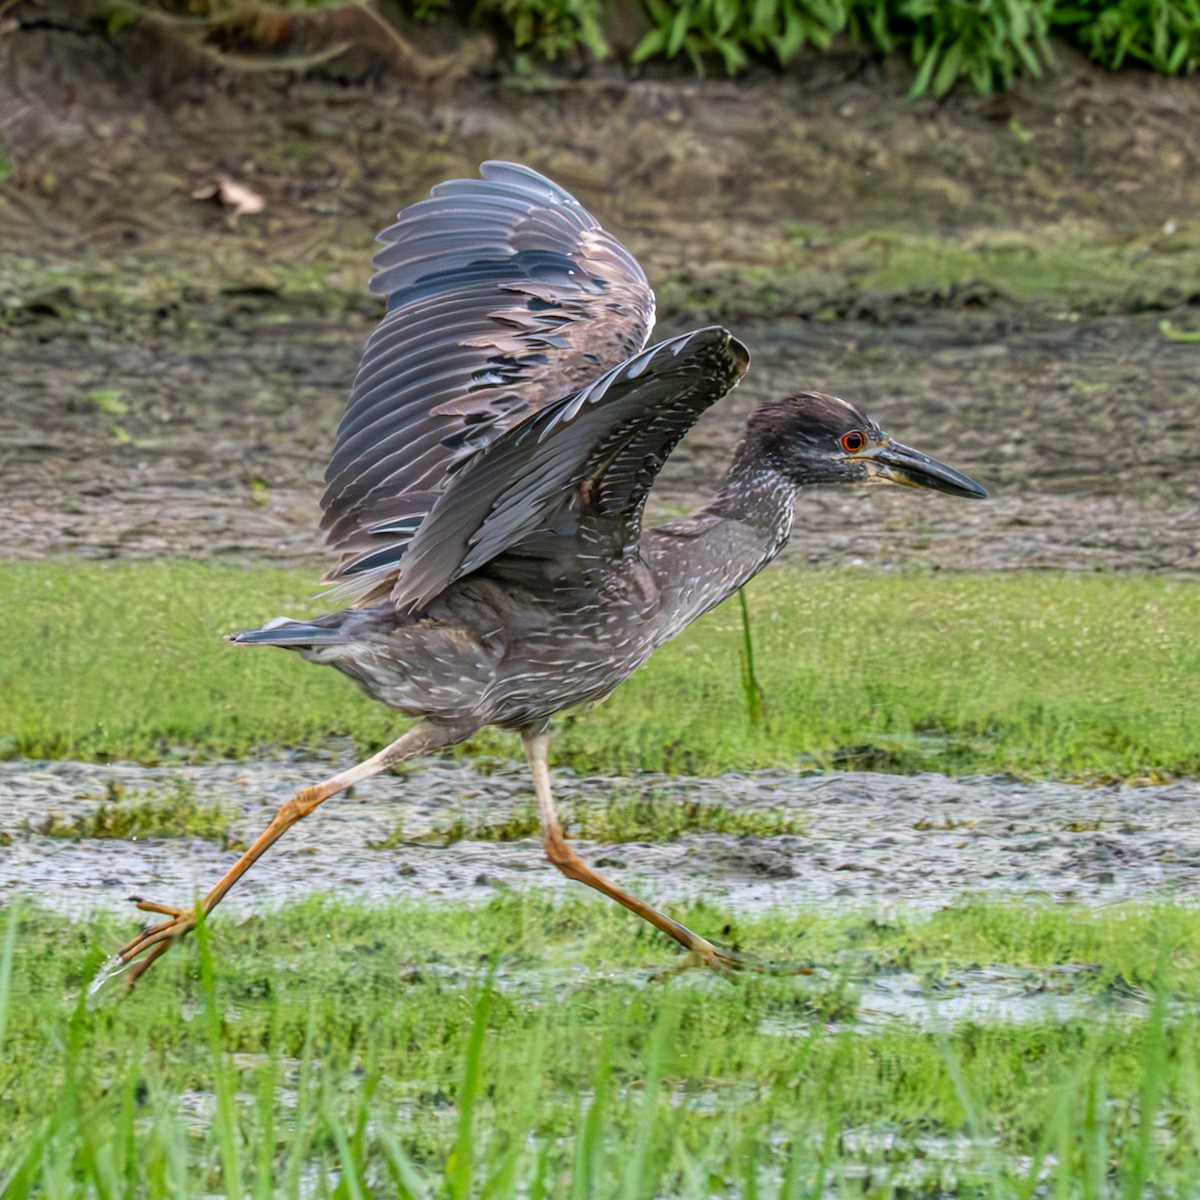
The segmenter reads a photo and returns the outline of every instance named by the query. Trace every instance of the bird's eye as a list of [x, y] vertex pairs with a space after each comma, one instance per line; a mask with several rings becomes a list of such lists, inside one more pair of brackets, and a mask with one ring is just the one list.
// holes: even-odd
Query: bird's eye
[[862, 450], [866, 446], [867, 440], [866, 435], [862, 432], [858, 430], [853, 430], [841, 436], [840, 443], [843, 449], [848, 453], [856, 453]]

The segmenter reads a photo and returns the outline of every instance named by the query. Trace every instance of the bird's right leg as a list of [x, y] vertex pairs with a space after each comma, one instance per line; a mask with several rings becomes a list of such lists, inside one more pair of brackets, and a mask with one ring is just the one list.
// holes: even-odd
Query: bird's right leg
[[[294, 824], [308, 815], [326, 799], [400, 762], [461, 741], [475, 732], [476, 726], [450, 726], [421, 721], [401, 737], [367, 760], [318, 784], [303, 788], [280, 808], [268, 826], [208, 893], [199, 906], [204, 915], [209, 914], [252, 865]], [[112, 977], [124, 974], [127, 985], [131, 988], [153, 962], [195, 927], [197, 916], [195, 909], [184, 909], [138, 899], [137, 908], [170, 918], [146, 930], [117, 953], [94, 979], [88, 991], [94, 995]]]
[[533, 777], [546, 856], [567, 878], [584, 883], [616, 901], [674, 939], [690, 952], [691, 964], [709, 966], [723, 972], [758, 968], [740, 956], [720, 948], [645, 902], [620, 888], [582, 861], [566, 840], [554, 805], [548, 766], [549, 733], [543, 730], [524, 730], [522, 734], [522, 742]]

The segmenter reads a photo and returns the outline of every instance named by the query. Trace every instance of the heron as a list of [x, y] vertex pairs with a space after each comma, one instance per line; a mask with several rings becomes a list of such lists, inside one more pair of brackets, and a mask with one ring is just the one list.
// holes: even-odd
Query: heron
[[789, 539], [797, 496], [813, 486], [886, 482], [978, 499], [988, 492], [968, 476], [893, 439], [854, 403], [806, 389], [763, 403], [750, 416], [715, 497], [687, 517], [644, 528], [646, 498], [667, 457], [702, 413], [738, 385], [751, 361], [746, 347], [724, 327], [709, 325], [648, 346], [655, 315], [655, 296], [637, 259], [567, 191], [524, 165], [489, 160], [476, 178], [442, 181], [380, 234], [370, 290], [387, 298], [386, 313], [365, 346], [326, 473], [322, 527], [339, 560], [325, 579], [342, 608], [311, 620], [278, 619], [229, 637], [238, 646], [279, 646], [350, 676], [372, 697], [416, 722], [377, 754], [295, 794], [197, 906], [181, 908], [136, 898], [138, 909], [165, 917], [118, 951], [99, 980], [121, 973], [130, 985], [213, 909], [269, 846], [329, 798], [406, 760], [451, 748], [490, 725], [519, 734], [531, 773], [545, 855], [566, 877], [600, 891], [678, 942], [693, 962], [729, 972], [748, 961], [691, 930], [586, 865], [566, 839], [555, 806], [548, 763], [551, 720], [560, 712], [604, 699], [659, 647], [739, 589], [777, 556]]

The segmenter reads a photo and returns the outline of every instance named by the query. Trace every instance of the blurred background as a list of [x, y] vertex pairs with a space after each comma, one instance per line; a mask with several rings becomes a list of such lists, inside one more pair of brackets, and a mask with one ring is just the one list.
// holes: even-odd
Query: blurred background
[[911, 0], [484, 0], [479, 3], [355, 4], [0, 0], [0, 509], [8, 555], [306, 557], [319, 549], [315, 519], [322, 472], [359, 351], [382, 308], [366, 291], [373, 234], [441, 178], [471, 174], [485, 157], [519, 159], [564, 184], [640, 257], [660, 297], [660, 334], [719, 320], [752, 345], [756, 361], [746, 385], [704, 422], [673, 460], [656, 498], [660, 511], [677, 511], [699, 500], [751, 407], [767, 394], [812, 387], [856, 400], [900, 435], [984, 479], [995, 493], [989, 505], [934, 504], [884, 492], [835, 494], [807, 503], [790, 555], [803, 561], [1194, 572], [1200, 564], [1194, 415], [1200, 350], [1200, 90], [1200, 12], [1193, 3], [1021, 1], [943, 5]]

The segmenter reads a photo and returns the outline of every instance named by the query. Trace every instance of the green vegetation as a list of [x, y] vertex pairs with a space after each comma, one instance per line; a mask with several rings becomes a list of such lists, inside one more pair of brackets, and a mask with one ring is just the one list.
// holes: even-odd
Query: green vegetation
[[1168, 318], [1159, 322], [1160, 333], [1169, 341], [1183, 343], [1200, 343], [1200, 330], [1187, 330], [1178, 328]]
[[[1191, 72], [1200, 67], [1200, 0], [1123, 0], [1115, 5], [1099, 0], [973, 0], [948, 4], [933, 0], [642, 0], [651, 27], [630, 54], [631, 62], [685, 55], [698, 73], [715, 58], [731, 76], [760, 60], [784, 66], [808, 46], [827, 50], [838, 36], [885, 54], [901, 53], [911, 60], [917, 72], [909, 94], [943, 97], [961, 81], [982, 95], [1008, 88], [1019, 74], [1038, 76], [1054, 61], [1049, 39], [1052, 33], [1071, 39], [1098, 62], [1115, 70], [1130, 58], [1163, 73]], [[583, 48], [600, 58], [610, 52], [602, 37], [602, 0], [485, 0], [475, 12], [498, 14], [508, 25], [518, 46], [529, 46], [549, 59], [573, 48]]]
[[[731, 76], [760, 61], [784, 67], [807, 47], [827, 50], [839, 39], [881, 54], [903, 54], [917, 71], [909, 95], [943, 96], [961, 82], [984, 94], [1009, 87], [1019, 74], [1038, 76], [1053, 62], [1050, 35], [1066, 37], [1103, 65], [1115, 69], [1132, 60], [1160, 72], [1179, 74], [1200, 67], [1200, 0], [956, 0], [704, 0], [621, 0], [623, 11], [616, 15], [609, 0], [406, 0], [405, 14], [419, 21], [454, 20], [491, 29], [514, 50], [515, 82], [537, 76], [528, 59], [555, 61], [570, 56], [609, 57], [614, 50], [606, 28], [630, 29], [640, 23], [647, 31], [627, 52], [631, 63], [685, 57], [697, 73], [716, 62]], [[182, 19], [177, 5], [162, 0], [152, 7], [126, 0], [109, 0], [104, 25], [112, 37], [148, 11], [194, 35], [197, 25], [209, 25], [214, 48], [236, 35], [239, 46], [255, 36], [266, 45], [288, 40], [287, 16], [354, 7], [341, 0], [286, 0], [281, 4], [228, 5], [221, 0], [196, 0]], [[339, 54], [352, 42], [334, 42], [322, 51], [278, 60], [281, 66], [315, 65]]]
[[228, 831], [233, 816], [219, 805], [200, 804], [189, 781], [176, 778], [169, 796], [143, 795], [129, 797], [119, 782], [110, 781], [105, 799], [96, 809], [69, 817], [54, 810], [37, 825], [37, 831], [45, 836], [72, 839], [92, 838], [117, 839], [188, 837], [218, 841], [228, 849], [234, 844]]
[[835, 233], [806, 224], [799, 235], [784, 227], [772, 266], [717, 261], [690, 268], [685, 278], [666, 280], [658, 289], [664, 308], [696, 318], [726, 321], [748, 317], [805, 316], [823, 320], [864, 317], [885, 321], [903, 307], [951, 306], [1051, 305], [1071, 313], [1133, 312], [1179, 303], [1179, 271], [1200, 266], [1197, 250], [1158, 233], [1132, 242], [1066, 240], [1044, 244], [1024, 235], [964, 242], [893, 231], [855, 231]]
[[[237, 925], [220, 919], [162, 962], [126, 1001], [91, 1009], [77, 997], [101, 958], [129, 929], [106, 918], [71, 924], [37, 911], [0, 913], [0, 1082], [6, 1135], [0, 1142], [0, 1192], [9, 1200], [35, 1196], [422, 1197], [750, 1197], [779, 1200], [826, 1194], [869, 1197], [1193, 1197], [1200, 1186], [1199, 913], [1167, 906], [1084, 911], [967, 903], [922, 921], [780, 914], [746, 921], [701, 905], [685, 916], [703, 932], [822, 965], [813, 976], [750, 976], [736, 986], [694, 971], [662, 980], [647, 974], [670, 960], [662, 939], [607, 903], [503, 897], [487, 905], [364, 910], [313, 901]], [[991, 1020], [983, 992], [978, 1018], [949, 1023], [937, 1007], [992, 965], [1035, 997], [1020, 1021]], [[868, 1012], [873, 990], [915, 989], [908, 1013], [882, 1020]]]
[[[802, 816], [785, 810], [737, 809], [698, 800], [684, 800], [652, 792], [617, 790], [610, 793], [602, 806], [593, 800], [579, 808], [569, 799], [559, 805], [559, 817], [568, 836], [610, 844], [674, 841], [686, 834], [721, 834], [739, 837], [772, 837], [787, 834], [802, 835], [807, 827]], [[400, 845], [427, 843], [450, 845], [460, 840], [506, 842], [540, 835], [541, 825], [532, 805], [500, 822], [477, 822], [458, 815], [445, 826], [414, 837], [406, 837], [402, 824], [386, 839], [372, 844], [372, 849], [389, 849]]]
[[728, 74], [734, 74], [749, 65], [752, 57], [769, 58], [783, 66], [808, 44], [827, 49], [848, 24], [849, 8], [842, 0], [805, 0], [801, 3], [775, 0], [645, 0], [645, 8], [653, 26], [631, 53], [631, 60], [637, 63], [653, 57], [674, 58], [682, 52], [688, 55], [695, 70], [702, 73], [705, 56], [718, 54]]
[[519, 50], [532, 49], [538, 56], [552, 61], [581, 48], [598, 58], [607, 57], [608, 48], [604, 33], [605, 13], [603, 6], [592, 0], [484, 0], [481, 11], [496, 14], [510, 31], [514, 46]]
[[[661, 651], [602, 707], [563, 718], [553, 747], [558, 759], [590, 774], [639, 769], [702, 773], [784, 764], [871, 766], [889, 770], [1004, 771], [1061, 777], [1196, 773], [1200, 760], [1195, 714], [1200, 707], [1200, 585], [1167, 579], [1029, 574], [963, 576], [774, 570], [749, 588], [764, 718], [750, 722], [743, 693], [743, 628], [735, 605], [725, 605]], [[320, 602], [296, 603], [312, 590], [315, 571], [183, 563], [97, 564], [6, 563], [0, 566], [0, 605], [5, 613], [6, 649], [0, 665], [0, 751], [10, 756], [169, 759], [241, 755], [253, 748], [310, 745], [348, 734], [366, 751], [394, 739], [403, 723], [336, 673], [279, 650], [233, 648], [220, 636], [284, 612], [299, 616], [320, 610]], [[510, 737], [494, 731], [477, 738], [472, 749], [514, 754]]]
[[[676, 274], [655, 277], [659, 311], [671, 322], [727, 322], [783, 318], [890, 320], [926, 307], [1003, 309], [1016, 305], [1045, 308], [1056, 315], [1123, 313], [1179, 309], [1185, 324], [1187, 290], [1181, 282], [1200, 275], [1200, 242], [1190, 228], [1169, 233], [1157, 228], [1137, 236], [1047, 228], [960, 237], [871, 228], [848, 221], [839, 228], [790, 222], [763, 226], [754, 245], [731, 247], [731, 257], [681, 264]], [[12, 325], [15, 337], [50, 312], [67, 327], [135, 339], [171, 332], [182, 338], [194, 337], [197, 330], [245, 320], [246, 291], [252, 291], [258, 320], [278, 323], [348, 315], [373, 326], [381, 314], [380, 302], [364, 293], [363, 273], [368, 251], [359, 243], [322, 245], [303, 265], [286, 263], [287, 247], [271, 262], [232, 239], [215, 250], [184, 246], [152, 274], [135, 255], [82, 258], [55, 267], [50, 287], [44, 265], [34, 259], [7, 261], [0, 287], [0, 332]], [[88, 391], [87, 399], [118, 440], [130, 438], [138, 405], [115, 387]], [[1164, 339], [1177, 340], [1178, 327], [1165, 317]], [[984, 208], [998, 225], [1005, 214]], [[1012, 132], [1018, 143], [1029, 133], [1017, 127]]]
[[741, 684], [748, 719], [752, 725], [761, 724], [763, 717], [763, 689], [758, 680], [755, 666], [753, 628], [744, 588], [739, 588], [737, 597], [742, 633], [741, 662]]
[[[769, 58], [784, 66], [807, 44], [827, 49], [838, 34], [886, 53], [903, 52], [918, 69], [910, 94], [944, 96], [960, 81], [968, 81], [977, 92], [986, 93], [1009, 87], [1020, 72], [1038, 76], [1052, 57], [1047, 37], [1052, 25], [1060, 25], [1054, 0], [978, 0], [972, 3], [940, 3], [935, 0], [676, 0], [644, 0], [654, 27], [632, 52], [633, 61], [687, 52], [697, 70], [702, 70], [705, 56], [718, 55], [729, 75], [747, 67], [753, 58]], [[1069, 22], [1085, 45], [1096, 38], [1097, 15], [1073, 8]], [[1148, 15], [1130, 11], [1117, 26], [1135, 39], [1148, 21]]]
[[1054, 23], [1069, 31], [1092, 58], [1110, 68], [1119, 68], [1130, 58], [1158, 71], [1173, 74], [1192, 72], [1200, 68], [1200, 0], [1088, 0], [1055, 4]]

